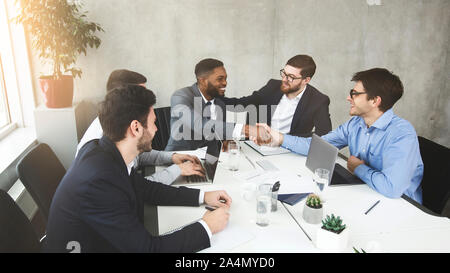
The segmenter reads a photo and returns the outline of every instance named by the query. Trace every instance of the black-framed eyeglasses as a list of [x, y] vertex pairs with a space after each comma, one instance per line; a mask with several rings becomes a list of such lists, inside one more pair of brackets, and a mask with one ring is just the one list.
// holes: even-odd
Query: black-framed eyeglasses
[[353, 96], [362, 94], [366, 94], [366, 92], [359, 92], [353, 89], [351, 89], [349, 94], [350, 94], [351, 99], [353, 99]]
[[280, 73], [281, 78], [282, 78], [286, 77], [288, 81], [289, 82], [293, 82], [293, 81], [298, 79], [302, 79], [302, 77], [295, 77], [291, 75], [286, 74], [285, 70], [283, 68], [282, 70], [281, 68]]

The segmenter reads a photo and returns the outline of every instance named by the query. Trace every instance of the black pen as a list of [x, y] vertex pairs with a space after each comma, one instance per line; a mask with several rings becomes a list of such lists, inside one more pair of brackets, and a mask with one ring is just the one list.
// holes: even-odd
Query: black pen
[[274, 184], [272, 188], [272, 192], [275, 192], [279, 190], [280, 186], [280, 182], [278, 181], [275, 183]]
[[379, 199], [375, 204], [370, 207], [365, 213], [366, 216], [380, 201]]
[[210, 211], [214, 211], [217, 207], [205, 206], [205, 210], [206, 209]]

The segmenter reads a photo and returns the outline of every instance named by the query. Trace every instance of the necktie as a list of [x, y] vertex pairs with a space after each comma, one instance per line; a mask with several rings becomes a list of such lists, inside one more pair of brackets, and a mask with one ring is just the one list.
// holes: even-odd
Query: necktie
[[212, 105], [211, 101], [209, 101], [205, 104], [205, 108], [208, 108], [209, 107], [208, 111], [209, 109], [209, 117], [212, 118], [212, 112], [211, 105]]

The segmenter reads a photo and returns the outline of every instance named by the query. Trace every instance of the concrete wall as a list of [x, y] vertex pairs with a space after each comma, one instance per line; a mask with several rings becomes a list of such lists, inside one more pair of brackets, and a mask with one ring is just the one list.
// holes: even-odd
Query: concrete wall
[[[419, 134], [450, 147], [449, 127], [450, 121], [450, 59], [449, 43], [450, 31], [450, 0], [381, 0], [381, 6], [369, 6], [366, 0], [248, 0], [167, 0], [163, 1], [145, 0], [84, 0], [85, 8], [88, 12], [88, 18], [102, 25], [106, 32], [101, 34], [102, 44], [98, 50], [89, 50], [87, 56], [80, 56], [78, 64], [83, 70], [82, 80], [76, 80], [75, 101], [87, 100], [95, 103], [104, 96], [107, 77], [112, 70], [122, 68], [137, 70], [149, 78], [148, 87], [156, 92], [159, 107], [170, 105], [170, 96], [177, 89], [194, 83], [194, 66], [201, 58], [212, 57], [223, 60], [228, 73], [227, 96], [239, 96], [246, 95], [264, 85], [270, 77], [279, 78], [278, 72], [290, 57], [297, 54], [310, 54], [319, 66], [311, 83], [331, 98], [330, 110], [334, 129], [348, 118], [348, 104], [345, 99], [353, 84], [350, 80], [354, 72], [375, 67], [385, 67], [399, 75], [405, 85], [405, 94], [394, 108], [395, 112], [411, 122]], [[36, 76], [43, 72], [36, 56], [33, 60], [33, 71]]]

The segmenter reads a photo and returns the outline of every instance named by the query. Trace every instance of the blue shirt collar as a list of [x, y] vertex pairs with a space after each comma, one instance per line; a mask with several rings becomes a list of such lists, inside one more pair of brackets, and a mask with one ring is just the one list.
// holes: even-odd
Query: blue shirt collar
[[381, 130], [385, 130], [390, 123], [394, 116], [394, 114], [392, 108], [387, 111], [381, 116], [376, 120], [372, 126]]
[[[381, 130], [385, 130], [390, 123], [394, 116], [394, 114], [392, 108], [387, 111], [383, 113], [383, 115], [378, 118], [372, 125], [370, 128], [371, 128], [373, 127]], [[363, 118], [362, 117], [358, 117], [360, 120], [360, 126], [363, 128], [367, 128], [367, 126]]]

